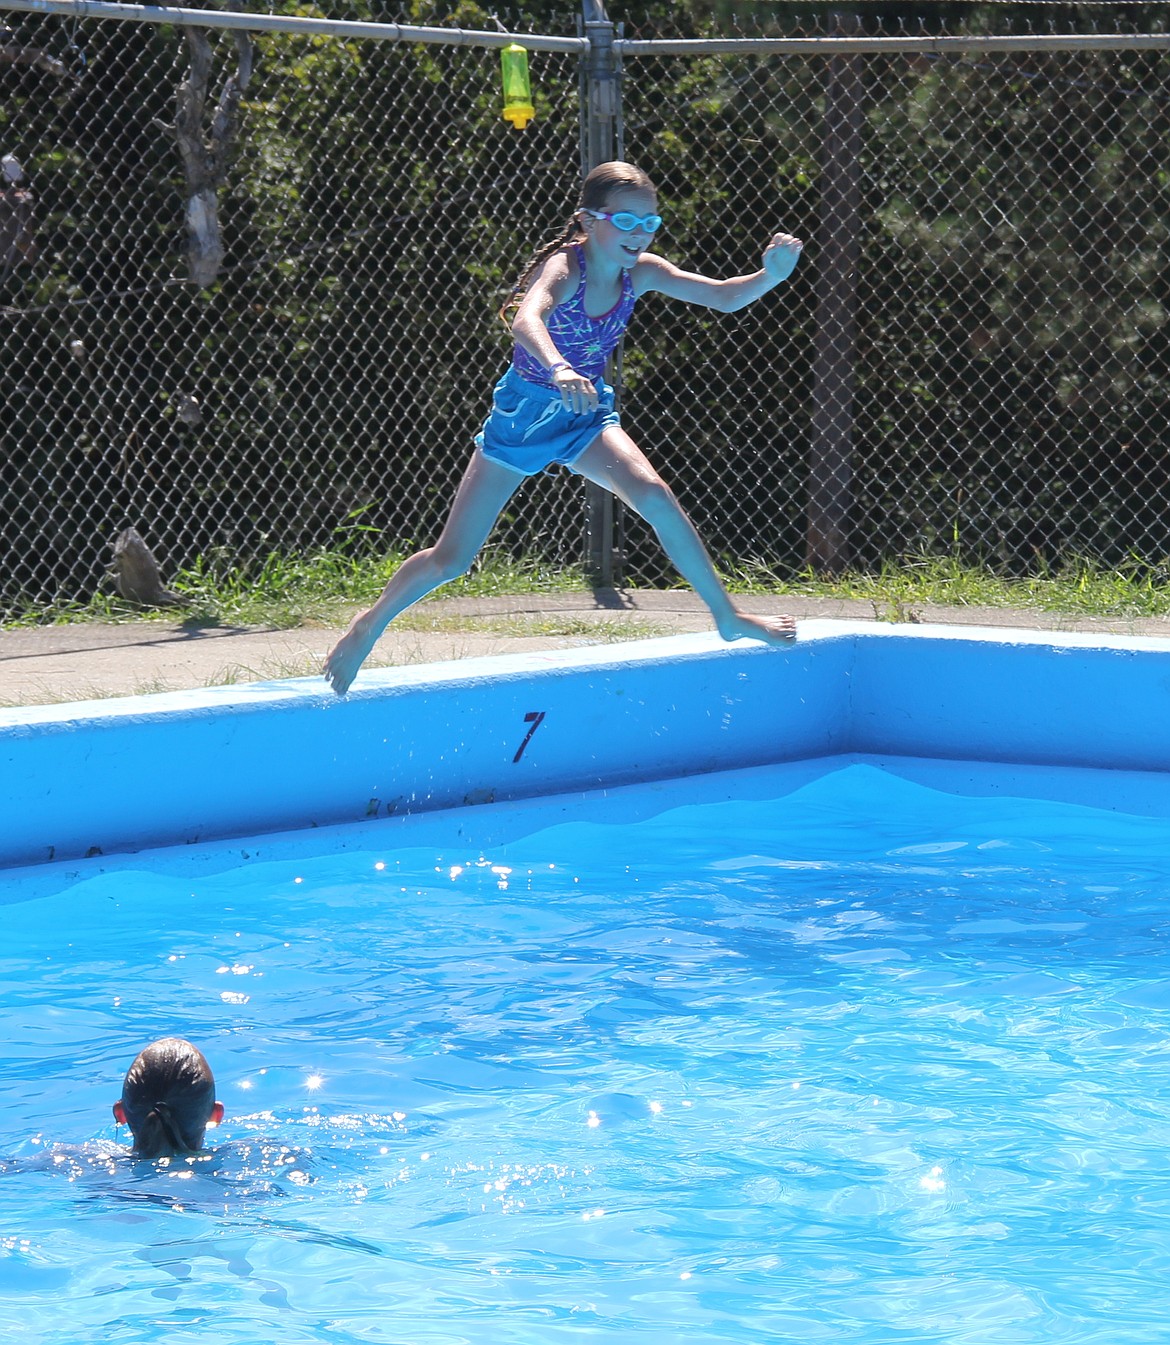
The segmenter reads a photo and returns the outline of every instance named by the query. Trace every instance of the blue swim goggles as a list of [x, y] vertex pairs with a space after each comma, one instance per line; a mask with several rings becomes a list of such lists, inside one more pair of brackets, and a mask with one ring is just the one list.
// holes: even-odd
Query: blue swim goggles
[[661, 215], [651, 214], [641, 217], [629, 211], [621, 211], [614, 213], [594, 210], [582, 207], [582, 212], [599, 219], [608, 220], [614, 227], [623, 232], [632, 232], [640, 228], [649, 233], [655, 233], [661, 226], [663, 222]]

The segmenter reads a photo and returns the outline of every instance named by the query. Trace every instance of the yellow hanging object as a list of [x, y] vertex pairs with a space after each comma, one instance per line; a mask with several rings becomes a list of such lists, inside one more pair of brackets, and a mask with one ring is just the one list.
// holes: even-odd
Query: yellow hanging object
[[502, 116], [517, 129], [523, 130], [535, 116], [528, 70], [527, 51], [515, 43], [501, 49], [501, 68], [504, 103]]

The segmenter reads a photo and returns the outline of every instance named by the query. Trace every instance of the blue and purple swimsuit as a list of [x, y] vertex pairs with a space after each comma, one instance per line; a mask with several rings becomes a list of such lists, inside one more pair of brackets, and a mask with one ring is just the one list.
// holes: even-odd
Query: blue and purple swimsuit
[[581, 278], [572, 296], [550, 312], [546, 326], [562, 358], [593, 383], [600, 397], [596, 411], [579, 415], [565, 409], [545, 366], [517, 343], [511, 366], [494, 388], [492, 409], [475, 441], [486, 457], [525, 475], [535, 475], [554, 463], [569, 464], [583, 452], [606, 427], [621, 425], [614, 407], [614, 390], [603, 380], [606, 362], [626, 331], [636, 299], [629, 270], [622, 273], [622, 292], [615, 306], [596, 319], [585, 312], [586, 262], [583, 246], [572, 243]]

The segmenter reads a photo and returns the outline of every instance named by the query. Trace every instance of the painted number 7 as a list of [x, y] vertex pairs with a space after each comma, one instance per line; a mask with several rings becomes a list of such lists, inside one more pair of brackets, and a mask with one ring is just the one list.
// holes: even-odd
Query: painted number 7
[[537, 729], [545, 718], [545, 712], [527, 712], [523, 718], [530, 726], [513, 759], [514, 764], [520, 761], [528, 745]]

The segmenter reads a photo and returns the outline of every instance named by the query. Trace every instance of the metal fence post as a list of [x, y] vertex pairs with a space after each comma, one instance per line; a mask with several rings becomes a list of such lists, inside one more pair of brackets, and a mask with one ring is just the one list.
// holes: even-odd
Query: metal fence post
[[[854, 53], [829, 58], [825, 98], [821, 199], [818, 244], [812, 436], [809, 452], [806, 561], [815, 572], [832, 574], [844, 570], [849, 562], [848, 518], [853, 494], [853, 405], [856, 373], [857, 295], [860, 242], [860, 156], [862, 132], [862, 59]], [[837, 13], [835, 27], [837, 36], [855, 36], [861, 24], [856, 14]]]
[[[617, 57], [614, 46], [615, 24], [608, 18], [603, 0], [582, 0], [584, 30], [591, 45], [584, 59], [583, 82], [584, 112], [581, 152], [583, 173], [587, 173], [597, 165], [615, 158], [617, 145], [618, 107]], [[615, 580], [614, 522], [615, 500], [610, 492], [592, 483], [586, 483], [585, 565], [593, 583], [600, 587], [613, 587]]]

